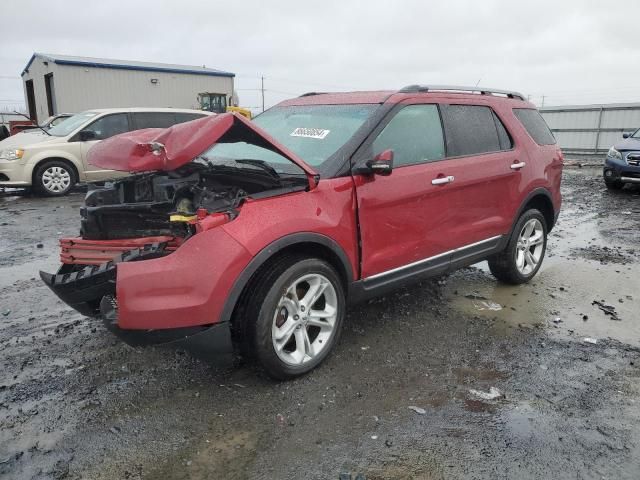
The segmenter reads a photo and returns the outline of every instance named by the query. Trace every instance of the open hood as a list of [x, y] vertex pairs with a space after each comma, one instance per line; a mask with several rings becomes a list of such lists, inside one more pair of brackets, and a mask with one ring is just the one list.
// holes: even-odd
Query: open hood
[[104, 169], [133, 172], [154, 171], [170, 171], [188, 163], [217, 143], [245, 142], [271, 150], [285, 157], [304, 170], [309, 178], [311, 187], [315, 186], [317, 172], [291, 151], [279, 143], [264, 131], [242, 116], [234, 113], [225, 113], [175, 125], [166, 129], [156, 128], [133, 131], [115, 136], [98, 143], [88, 151], [88, 163]]

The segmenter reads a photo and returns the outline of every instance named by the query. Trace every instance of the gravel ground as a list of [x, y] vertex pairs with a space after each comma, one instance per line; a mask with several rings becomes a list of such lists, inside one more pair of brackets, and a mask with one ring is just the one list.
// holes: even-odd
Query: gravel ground
[[355, 477], [370, 479], [579, 478], [634, 479], [640, 478], [640, 284], [639, 273], [640, 188], [608, 193], [596, 168], [566, 168], [563, 187], [565, 202], [559, 223], [550, 236], [548, 256], [538, 276], [528, 286], [512, 287], [496, 284], [483, 263], [351, 308], [342, 341], [325, 365], [296, 381], [277, 384], [246, 364], [224, 369], [209, 362], [207, 348], [189, 343], [164, 347], [132, 349], [114, 338], [100, 324], [83, 317], [61, 303], [37, 278], [38, 269], [56, 269], [58, 237], [77, 233], [81, 190], [63, 199], [45, 199], [0, 192], [0, 347], [2, 351], [0, 382], [0, 477], [15, 479], [139, 479], [245, 479], [333, 479]]

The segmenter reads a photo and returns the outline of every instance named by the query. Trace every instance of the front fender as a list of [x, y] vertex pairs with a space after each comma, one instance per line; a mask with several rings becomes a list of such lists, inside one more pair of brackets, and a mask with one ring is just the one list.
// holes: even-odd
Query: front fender
[[85, 180], [84, 170], [81, 159], [77, 156], [67, 151], [55, 149], [47, 149], [33, 154], [28, 160], [25, 166], [25, 176], [27, 173], [30, 179], [34, 171], [40, 163], [46, 160], [57, 159], [65, 160], [73, 164], [78, 174], [80, 182]]
[[190, 327], [218, 323], [227, 297], [235, 280], [251, 259], [250, 253], [222, 229], [216, 228], [193, 236], [170, 255], [152, 260], [118, 264], [116, 279], [116, 294], [118, 306], [118, 326], [122, 329], [161, 329]]

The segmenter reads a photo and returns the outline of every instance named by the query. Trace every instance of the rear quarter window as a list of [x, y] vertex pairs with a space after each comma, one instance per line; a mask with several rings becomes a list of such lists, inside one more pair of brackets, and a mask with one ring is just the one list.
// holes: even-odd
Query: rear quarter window
[[535, 142], [540, 145], [552, 145], [556, 144], [556, 140], [546, 123], [538, 111], [534, 109], [512, 109], [515, 115]]

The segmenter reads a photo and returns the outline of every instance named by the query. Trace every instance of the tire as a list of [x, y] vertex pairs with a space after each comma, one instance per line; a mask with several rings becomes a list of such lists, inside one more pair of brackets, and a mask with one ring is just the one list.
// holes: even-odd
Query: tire
[[621, 190], [624, 186], [624, 183], [618, 180], [612, 180], [614, 181], [606, 180], [605, 178], [605, 184], [607, 189], [615, 191]]
[[[538, 209], [529, 209], [522, 214], [518, 220], [507, 245], [503, 251], [489, 258], [488, 262], [491, 273], [500, 281], [509, 284], [516, 285], [526, 283], [534, 277], [542, 264], [546, 252], [547, 238], [547, 225], [544, 217]], [[526, 238], [529, 242], [535, 238], [535, 243], [523, 243]], [[533, 230], [529, 232], [524, 231], [532, 226]]]
[[65, 196], [75, 184], [77, 180], [74, 170], [68, 163], [56, 160], [49, 160], [41, 163], [37, 168], [34, 177], [34, 189], [38, 194], [46, 196]]
[[[317, 258], [307, 258], [296, 255], [284, 257], [261, 272], [250, 288], [255, 294], [246, 296], [243, 315], [246, 325], [244, 342], [248, 342], [248, 349], [270, 376], [281, 380], [293, 378], [309, 372], [325, 360], [339, 339], [345, 313], [345, 293], [340, 277], [330, 264]], [[317, 286], [325, 288], [315, 302], [308, 304], [312, 293]], [[326, 317], [321, 318], [308, 314], [313, 311]]]

